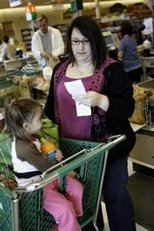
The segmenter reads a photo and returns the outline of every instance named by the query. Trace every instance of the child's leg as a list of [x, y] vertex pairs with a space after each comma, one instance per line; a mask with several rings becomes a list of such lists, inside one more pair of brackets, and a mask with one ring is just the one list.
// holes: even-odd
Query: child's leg
[[52, 214], [58, 224], [58, 230], [61, 231], [80, 231], [81, 229], [77, 221], [75, 212], [71, 202], [67, 200], [64, 195], [58, 192], [57, 189], [53, 189], [53, 185], [52, 183], [45, 186], [44, 191], [44, 208], [51, 214]]
[[76, 216], [82, 216], [83, 214], [82, 204], [83, 188], [82, 184], [77, 180], [73, 178], [68, 176], [67, 178], [66, 189], [66, 196], [68, 199], [68, 200], [72, 202], [74, 209], [76, 213]]

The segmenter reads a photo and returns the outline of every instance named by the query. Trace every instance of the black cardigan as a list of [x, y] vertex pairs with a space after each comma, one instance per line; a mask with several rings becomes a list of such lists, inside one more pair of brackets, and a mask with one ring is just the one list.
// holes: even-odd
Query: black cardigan
[[[109, 160], [115, 160], [129, 154], [135, 143], [136, 138], [128, 120], [128, 119], [132, 114], [134, 110], [133, 88], [126, 73], [125, 73], [121, 64], [117, 62], [110, 64], [105, 70], [104, 73], [105, 83], [101, 93], [107, 95], [109, 99], [109, 107], [106, 116], [106, 121], [107, 127], [112, 134], [126, 134], [126, 140], [119, 144], [115, 147], [109, 152]], [[53, 84], [54, 78], [54, 74], [56, 70], [61, 64], [60, 62], [54, 69], [51, 81], [49, 92], [44, 110], [46, 116], [54, 122], [55, 122], [54, 105], [54, 88], [53, 90], [54, 82]]]

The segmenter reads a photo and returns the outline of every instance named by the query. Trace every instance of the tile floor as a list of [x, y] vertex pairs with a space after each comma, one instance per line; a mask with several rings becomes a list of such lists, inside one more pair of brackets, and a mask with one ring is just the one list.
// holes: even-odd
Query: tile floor
[[[107, 218], [106, 214], [105, 207], [104, 203], [102, 201], [103, 216], [105, 224], [105, 226], [103, 230], [104, 231], [110, 231], [108, 224]], [[148, 230], [141, 226], [137, 224], [136, 223], [136, 227], [137, 231], [148, 231]]]
[[[105, 208], [105, 204], [102, 202], [103, 217], [104, 218], [105, 226], [103, 230], [104, 231], [110, 231], [108, 224], [108, 222]], [[134, 173], [132, 166], [132, 163], [129, 159], [128, 161], [128, 167], [129, 175], [130, 175]], [[148, 231], [148, 230], [141, 226], [137, 224], [136, 225], [137, 231]]]

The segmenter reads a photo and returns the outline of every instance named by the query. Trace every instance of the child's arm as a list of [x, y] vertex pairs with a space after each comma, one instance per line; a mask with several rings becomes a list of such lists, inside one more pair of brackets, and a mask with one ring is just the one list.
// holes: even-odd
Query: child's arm
[[17, 140], [16, 150], [18, 158], [24, 161], [28, 161], [31, 165], [35, 166], [39, 171], [43, 172], [54, 165], [57, 162], [53, 161], [52, 162], [46, 159], [36, 147], [33, 143], [28, 142], [21, 140]]
[[56, 161], [58, 162], [62, 161], [63, 157], [62, 152], [58, 149], [56, 149], [55, 158]]

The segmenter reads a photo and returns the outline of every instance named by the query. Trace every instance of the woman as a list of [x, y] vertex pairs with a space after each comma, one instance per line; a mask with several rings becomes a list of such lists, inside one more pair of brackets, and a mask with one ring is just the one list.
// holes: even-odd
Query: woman
[[[135, 143], [135, 136], [129, 124], [128, 119], [134, 111], [134, 101], [132, 96], [133, 90], [130, 82], [121, 65], [107, 56], [107, 50], [100, 29], [95, 21], [89, 17], [85, 16], [81, 16], [73, 20], [68, 30], [67, 39], [67, 47], [69, 58], [63, 61], [55, 67], [52, 78], [49, 93], [45, 107], [45, 113], [48, 118], [59, 124], [61, 137], [95, 141], [105, 141], [109, 136], [117, 134], [126, 134], [126, 140], [119, 144], [109, 152], [109, 156], [103, 189], [103, 194], [105, 202], [111, 231], [135, 231], [133, 208], [131, 200], [125, 186], [128, 180], [127, 165], [127, 161], [128, 155]], [[100, 231], [104, 228], [101, 215], [101, 211], [99, 211], [97, 222]], [[90, 231], [95, 230], [91, 225], [83, 229]], [[87, 106], [85, 111], [80, 109], [80, 105]]]
[[133, 32], [133, 28], [131, 24], [127, 21], [124, 21], [121, 26], [121, 34], [122, 38], [120, 42], [119, 53], [119, 59], [123, 61], [125, 71], [128, 73], [128, 77], [129, 76], [132, 83], [136, 83], [140, 82], [141, 78], [141, 76], [143, 73], [142, 68], [137, 52], [137, 42], [134, 37]]

